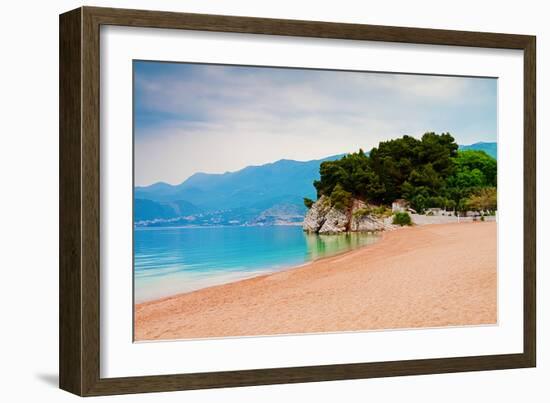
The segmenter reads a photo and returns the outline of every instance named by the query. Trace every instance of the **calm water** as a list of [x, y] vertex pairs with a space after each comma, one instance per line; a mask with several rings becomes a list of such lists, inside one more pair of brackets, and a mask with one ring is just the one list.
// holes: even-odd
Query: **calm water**
[[135, 258], [135, 301], [140, 302], [237, 280], [280, 270], [305, 263], [312, 260], [332, 255], [374, 242], [377, 238], [375, 234], [358, 233], [324, 236], [305, 234], [299, 226], [259, 226], [255, 227], [147, 228], [136, 228], [134, 238]]

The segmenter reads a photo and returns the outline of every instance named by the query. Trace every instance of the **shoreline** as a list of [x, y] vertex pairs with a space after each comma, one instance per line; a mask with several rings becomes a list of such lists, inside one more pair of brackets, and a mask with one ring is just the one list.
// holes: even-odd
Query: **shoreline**
[[[496, 324], [496, 222], [477, 223], [433, 224], [402, 228], [398, 231], [384, 231], [375, 243], [273, 272], [135, 304], [135, 341], [171, 339], [242, 336], [408, 328]], [[411, 310], [418, 302], [421, 310]], [[473, 249], [477, 253], [469, 253], [467, 249]], [[438, 268], [443, 260], [446, 265]], [[460, 308], [461, 299], [465, 306]]]
[[[371, 247], [382, 240], [385, 233], [396, 230], [409, 228], [411, 227], [401, 227], [386, 231], [368, 231], [360, 232], [359, 233], [368, 234], [379, 236], [377, 240], [371, 244], [366, 244], [350, 250], [343, 250], [328, 256], [323, 256], [298, 264], [293, 264], [282, 266], [278, 266], [271, 271], [266, 271], [260, 274], [253, 274], [222, 283], [209, 285], [195, 290], [181, 292], [157, 298], [134, 303], [134, 306], [150, 303], [163, 301], [164, 300], [202, 291], [208, 289], [219, 287], [265, 276], [269, 276], [278, 273], [301, 268], [317, 262], [351, 253], [367, 247]], [[320, 235], [323, 236], [334, 236], [332, 235]], [[357, 233], [359, 232], [350, 232], [351, 233]], [[261, 268], [257, 270], [262, 270]]]
[[173, 225], [175, 226], [169, 225], [150, 226], [148, 225], [139, 225], [140, 222], [134, 224], [134, 229], [167, 229], [178, 228], [183, 229], [214, 228], [237, 228], [260, 227], [285, 226], [295, 227], [303, 225], [303, 222], [289, 223], [260, 224], [236, 225]]
[[[178, 292], [149, 299], [143, 299], [136, 303], [136, 294], [134, 291], [134, 305], [138, 305], [167, 299], [200, 291], [211, 288], [259, 277], [295, 269], [305, 266], [309, 264], [333, 257], [352, 252], [359, 249], [369, 246], [369, 247], [378, 242], [382, 239], [384, 233], [389, 231], [355, 231], [349, 232], [347, 234], [360, 234], [372, 236], [378, 238], [371, 244], [366, 244], [350, 250], [342, 250], [328, 256], [316, 257], [311, 260], [300, 263], [292, 263], [274, 266], [264, 267], [260, 267], [254, 270], [255, 274], [251, 274], [251, 271], [241, 271], [242, 276], [235, 276], [235, 278], [228, 281], [218, 283], [214, 282], [201, 288]], [[408, 227], [401, 227], [388, 230], [390, 231], [407, 228]], [[332, 237], [334, 235], [324, 235], [314, 234], [320, 236]], [[343, 233], [336, 236], [346, 235], [346, 233]], [[220, 229], [225, 227], [216, 227]]]

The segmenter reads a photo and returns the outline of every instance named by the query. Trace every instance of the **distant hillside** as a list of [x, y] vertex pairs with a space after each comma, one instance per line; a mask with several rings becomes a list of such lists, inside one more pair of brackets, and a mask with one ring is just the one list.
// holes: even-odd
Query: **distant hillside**
[[134, 203], [134, 217], [135, 221], [143, 221], [159, 219], [170, 219], [176, 217], [193, 215], [202, 212], [199, 208], [188, 202], [182, 200], [170, 202], [159, 202], [146, 199], [135, 198]]
[[[337, 155], [321, 159], [304, 162], [284, 159], [259, 166], [248, 166], [238, 171], [219, 174], [196, 173], [179, 185], [171, 185], [161, 182], [145, 187], [135, 187], [136, 203], [134, 217], [136, 222], [155, 219], [173, 219], [181, 216], [172, 207], [173, 203], [184, 203], [187, 209], [191, 206], [196, 209], [193, 224], [238, 224], [262, 222], [266, 223], [278, 222], [277, 216], [282, 220], [299, 221], [305, 212], [303, 197], [316, 198], [316, 191], [312, 185], [313, 181], [319, 178], [319, 166], [324, 161], [338, 159], [344, 155]], [[179, 224], [185, 224], [179, 220], [175, 220]], [[185, 210], [186, 215], [190, 210]]]
[[[179, 185], [172, 185], [161, 182], [148, 186], [135, 188], [134, 216], [135, 222], [141, 222], [145, 225], [228, 225], [259, 224], [270, 225], [276, 223], [296, 223], [301, 221], [306, 211], [303, 201], [304, 196], [316, 200], [316, 191], [312, 184], [314, 180], [319, 179], [319, 167], [322, 162], [342, 158], [343, 154], [305, 162], [285, 159], [258, 166], [248, 166], [238, 171], [221, 174], [196, 173]], [[481, 150], [496, 158], [497, 143], [480, 143], [458, 146], [462, 150]]]
[[184, 200], [204, 210], [219, 209], [221, 205], [225, 208], [244, 207], [263, 203], [269, 206], [276, 202], [284, 201], [288, 202], [297, 199], [301, 201], [303, 197], [315, 197], [315, 190], [311, 183], [319, 177], [319, 169], [320, 163], [327, 160], [338, 159], [341, 155], [303, 162], [285, 159], [259, 166], [249, 166], [238, 171], [219, 174], [196, 173], [179, 185], [174, 186], [163, 183], [159, 183], [144, 187], [135, 187], [135, 197], [157, 201], [169, 201]]
[[459, 148], [461, 150], [478, 150], [486, 152], [487, 154], [496, 159], [497, 159], [497, 143], [495, 142], [479, 142], [469, 145], [460, 145]]

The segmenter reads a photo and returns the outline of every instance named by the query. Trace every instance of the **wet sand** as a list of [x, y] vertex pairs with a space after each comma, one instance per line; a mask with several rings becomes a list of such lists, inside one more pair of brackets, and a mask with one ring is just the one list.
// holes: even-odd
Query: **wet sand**
[[497, 322], [497, 227], [495, 222], [473, 223], [429, 225], [406, 228], [384, 233], [381, 240], [375, 244], [336, 256], [319, 260], [297, 268], [135, 305], [135, 341], [152, 340], [326, 332], [492, 324]]

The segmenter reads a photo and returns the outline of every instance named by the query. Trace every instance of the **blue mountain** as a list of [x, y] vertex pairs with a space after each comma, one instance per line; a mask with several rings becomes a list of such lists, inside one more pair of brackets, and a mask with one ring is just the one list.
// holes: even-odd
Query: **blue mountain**
[[[303, 197], [315, 199], [317, 195], [312, 181], [319, 179], [319, 167], [322, 162], [341, 158], [345, 154], [341, 154], [321, 159], [308, 161], [298, 161], [286, 159], [258, 166], [248, 166], [238, 171], [219, 174], [196, 173], [177, 186], [161, 182], [145, 187], [135, 187], [134, 192], [134, 218], [136, 222], [143, 221], [160, 220], [160, 226], [166, 221], [172, 223], [202, 225], [275, 223], [279, 219], [285, 222], [300, 222], [305, 212]], [[496, 158], [497, 144], [480, 142], [470, 145], [460, 145], [459, 150], [481, 150]]]
[[134, 217], [135, 221], [145, 221], [159, 219], [171, 219], [175, 217], [187, 216], [200, 213], [201, 209], [194, 205], [186, 201], [182, 200], [167, 202], [160, 202], [147, 199], [135, 198], [134, 201]]
[[[239, 208], [250, 208], [256, 210], [268, 209], [278, 204], [292, 204], [303, 205], [303, 197], [315, 198], [316, 192], [312, 182], [319, 178], [319, 166], [324, 161], [338, 159], [344, 155], [337, 155], [321, 159], [303, 162], [285, 159], [259, 166], [249, 166], [238, 171], [219, 174], [196, 173], [179, 185], [171, 185], [164, 183], [158, 183], [145, 187], [136, 187], [134, 197], [141, 200], [147, 200], [166, 205], [169, 202], [179, 202], [184, 201], [204, 212], [214, 211], [222, 209], [227, 210]], [[152, 205], [141, 202], [139, 207], [148, 205], [149, 210], [153, 211]], [[163, 209], [158, 207], [159, 212]]]
[[476, 150], [483, 151], [492, 157], [496, 159], [497, 157], [497, 143], [495, 142], [479, 142], [469, 145], [461, 145], [459, 146], [459, 150]]

